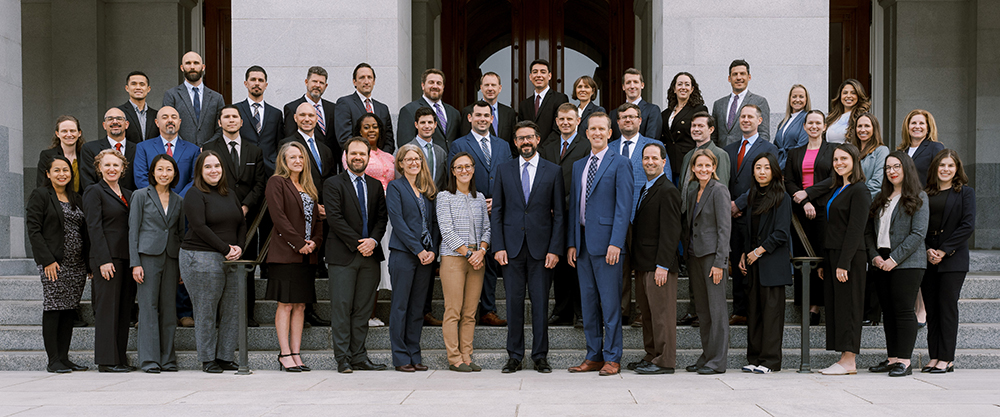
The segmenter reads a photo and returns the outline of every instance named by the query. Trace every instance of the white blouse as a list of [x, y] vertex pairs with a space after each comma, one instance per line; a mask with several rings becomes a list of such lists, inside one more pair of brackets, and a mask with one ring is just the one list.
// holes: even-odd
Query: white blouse
[[896, 206], [900, 199], [900, 194], [890, 198], [886, 206], [880, 214], [879, 225], [877, 240], [877, 248], [891, 248], [890, 230], [892, 214]]
[[849, 121], [851, 116], [851, 112], [846, 112], [836, 121], [829, 126], [826, 133], [826, 138], [829, 143], [844, 143], [846, 140], [846, 135], [849, 125]]

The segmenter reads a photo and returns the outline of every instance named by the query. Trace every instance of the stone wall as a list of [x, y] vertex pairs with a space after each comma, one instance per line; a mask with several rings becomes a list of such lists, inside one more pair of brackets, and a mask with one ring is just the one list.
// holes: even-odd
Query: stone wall
[[21, 5], [19, 0], [0, 0], [0, 41], [0, 259], [25, 257], [24, 215], [22, 192], [22, 139], [24, 135], [22, 117], [22, 56]]

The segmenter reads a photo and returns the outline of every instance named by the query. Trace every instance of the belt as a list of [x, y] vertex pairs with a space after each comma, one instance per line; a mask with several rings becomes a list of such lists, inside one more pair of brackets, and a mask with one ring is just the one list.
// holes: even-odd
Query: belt
[[937, 230], [935, 231], [929, 231], [927, 232], [928, 236], [937, 236], [943, 233], [943, 230]]

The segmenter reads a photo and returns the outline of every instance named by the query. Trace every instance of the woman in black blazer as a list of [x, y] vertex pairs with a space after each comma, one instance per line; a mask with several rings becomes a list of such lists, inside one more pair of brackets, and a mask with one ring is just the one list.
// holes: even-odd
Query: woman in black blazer
[[[48, 177], [43, 174], [54, 156], [63, 156], [70, 162], [73, 173], [72, 183], [68, 186], [75, 193], [79, 193], [80, 180], [78, 156], [81, 152], [82, 146], [85, 141], [78, 121], [74, 116], [64, 115], [57, 118], [55, 129], [49, 148], [41, 151], [39, 155], [38, 168], [36, 178], [36, 188], [48, 184]], [[86, 165], [85, 169], [89, 169], [90, 161], [83, 161]]]
[[785, 303], [785, 286], [793, 284], [789, 266], [790, 253], [789, 246], [789, 235], [791, 216], [791, 202], [785, 191], [780, 167], [776, 156], [766, 152], [754, 158], [753, 165], [754, 184], [748, 196], [750, 220], [744, 233], [744, 248], [755, 248], [741, 257], [739, 267], [747, 277], [747, 284], [749, 288], [747, 366], [742, 367], [742, 371], [764, 374], [781, 369], [781, 356]]
[[680, 71], [673, 79], [667, 93], [668, 104], [661, 114], [663, 120], [667, 127], [663, 129], [660, 140], [666, 147], [673, 176], [676, 182], [680, 176], [682, 159], [685, 154], [697, 146], [690, 134], [690, 123], [693, 115], [700, 111], [707, 111], [698, 83], [690, 73]]
[[833, 158], [833, 168], [836, 174], [831, 196], [826, 204], [827, 229], [824, 238], [826, 270], [833, 272], [824, 278], [824, 288], [827, 338], [826, 349], [842, 352], [838, 362], [820, 372], [825, 375], [844, 375], [857, 373], [855, 359], [860, 350], [864, 294], [867, 262], [864, 241], [864, 233], [871, 201], [859, 160], [859, 150], [853, 144], [845, 143], [837, 146]]
[[31, 194], [25, 207], [26, 227], [34, 258], [41, 277], [43, 293], [42, 335], [48, 359], [47, 372], [66, 373], [73, 371], [85, 371], [89, 368], [72, 363], [68, 356], [76, 310], [79, 304], [89, 271], [86, 261], [89, 245], [86, 224], [81, 206], [82, 198], [69, 187], [75, 177], [69, 160], [63, 156], [57, 155], [49, 159], [43, 171], [38, 174], [47, 177], [48, 185], [35, 189]]
[[95, 157], [97, 173], [101, 181], [91, 185], [85, 190], [83, 197], [83, 207], [86, 217], [91, 245], [90, 256], [91, 268], [101, 276], [94, 278], [92, 284], [95, 321], [95, 363], [99, 365], [99, 372], [128, 372], [137, 369], [128, 365], [126, 354], [130, 316], [136, 293], [136, 283], [131, 276], [128, 233], [129, 215], [129, 204], [132, 192], [120, 186], [119, 177], [125, 169], [127, 162], [122, 154], [112, 149], [106, 149]]
[[901, 141], [896, 150], [905, 151], [913, 159], [921, 185], [926, 186], [929, 170], [931, 166], [931, 161], [945, 146], [938, 139], [938, 133], [934, 117], [927, 110], [915, 109], [908, 114], [904, 120], [902, 128]]
[[968, 179], [958, 154], [954, 150], [946, 149], [935, 155], [930, 166], [935, 168], [929, 173], [926, 191], [929, 196], [930, 213], [927, 237], [925, 241], [928, 263], [921, 286], [927, 311], [928, 349], [930, 360], [921, 372], [938, 373], [952, 372], [957, 339], [958, 321], [958, 298], [969, 267], [969, 253], [968, 240], [975, 227], [975, 190], [967, 185]]
[[586, 138], [586, 131], [589, 124], [588, 119], [590, 115], [596, 112], [605, 112], [605, 109], [592, 101], [597, 96], [598, 88], [596, 81], [592, 77], [584, 75], [578, 78], [573, 85], [572, 99], [579, 101], [578, 110], [580, 121], [577, 132], [579, 137]]

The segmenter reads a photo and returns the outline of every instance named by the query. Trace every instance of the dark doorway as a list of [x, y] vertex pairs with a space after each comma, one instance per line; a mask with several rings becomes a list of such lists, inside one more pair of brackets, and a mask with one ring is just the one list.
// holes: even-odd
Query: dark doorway
[[846, 79], [853, 78], [860, 81], [869, 95], [871, 95], [870, 48], [871, 0], [831, 0], [830, 7], [829, 90], [831, 99], [839, 96], [838, 86]]
[[232, 103], [231, 97], [232, 87], [232, 59], [231, 0], [205, 0], [203, 4], [203, 16], [205, 39], [205, 54], [204, 58], [206, 66], [204, 82], [207, 87], [222, 94], [226, 103]]

